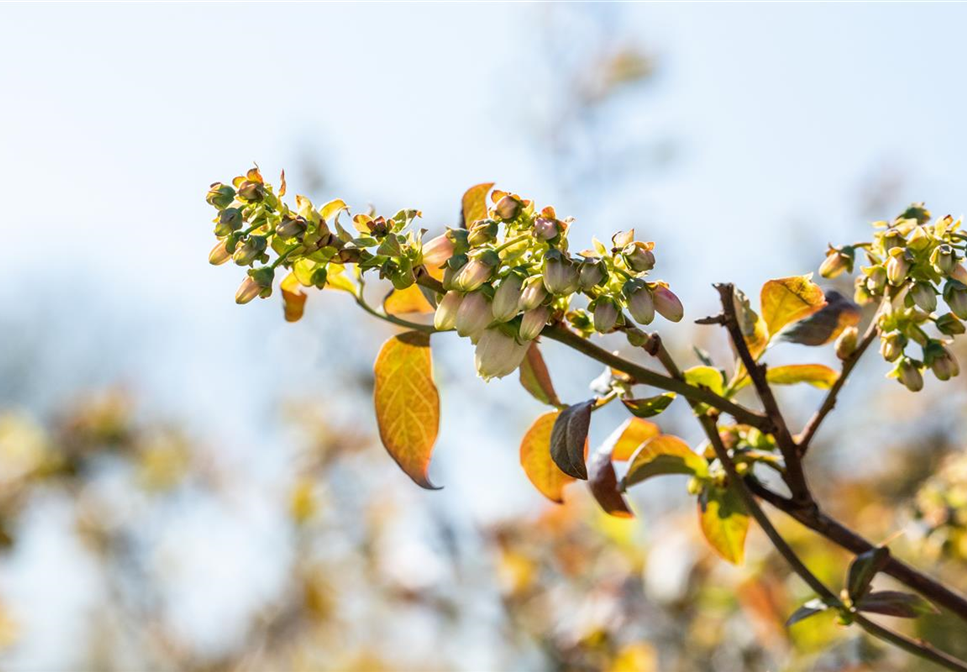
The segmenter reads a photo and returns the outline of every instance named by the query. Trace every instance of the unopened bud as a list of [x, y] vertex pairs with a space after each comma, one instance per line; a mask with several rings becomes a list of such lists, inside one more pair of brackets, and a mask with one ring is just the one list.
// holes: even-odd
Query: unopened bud
[[491, 278], [499, 261], [498, 256], [492, 251], [488, 250], [482, 254], [472, 257], [455, 278], [454, 284], [457, 289], [466, 292], [475, 291]]
[[497, 222], [493, 220], [479, 220], [470, 227], [468, 234], [468, 244], [472, 247], [479, 247], [494, 242], [498, 234], [499, 226]]
[[233, 256], [235, 263], [240, 266], [248, 265], [252, 263], [266, 250], [267, 244], [267, 239], [262, 236], [249, 236], [241, 246], [237, 248]]
[[434, 316], [434, 327], [438, 330], [445, 331], [455, 328], [458, 312], [464, 297], [459, 292], [451, 290], [441, 299], [436, 309]]
[[545, 257], [543, 272], [544, 285], [548, 292], [555, 295], [563, 295], [572, 293], [577, 289], [578, 279], [578, 270], [572, 262], [556, 251], [551, 251]]
[[545, 217], [538, 217], [534, 223], [534, 231], [535, 235], [538, 239], [546, 241], [551, 240], [558, 236], [559, 232], [559, 223], [557, 220]]
[[924, 282], [915, 282], [910, 291], [911, 298], [918, 308], [928, 313], [933, 312], [937, 306], [936, 291], [932, 284]]
[[910, 262], [906, 255], [905, 249], [895, 248], [890, 252], [890, 258], [887, 264], [887, 277], [890, 283], [894, 285], [899, 285], [905, 280], [910, 269]]
[[684, 312], [683, 305], [677, 296], [671, 290], [666, 287], [660, 285], [653, 290], [654, 306], [656, 311], [666, 319], [673, 322], [678, 322], [682, 319]]
[[627, 340], [632, 347], [644, 347], [648, 342], [650, 337], [647, 333], [635, 327], [627, 327], [624, 329]]
[[904, 357], [898, 364], [894, 372], [898, 380], [909, 390], [913, 392], [920, 391], [923, 387], [924, 382], [923, 377], [919, 368], [911, 359]]
[[517, 273], [512, 272], [502, 279], [494, 295], [492, 306], [493, 315], [495, 320], [502, 323], [512, 319], [519, 313], [518, 308], [522, 294], [523, 280]]
[[907, 343], [907, 338], [899, 332], [891, 332], [881, 337], [881, 344], [880, 353], [886, 361], [893, 362], [902, 356]]
[[653, 270], [655, 263], [655, 257], [652, 251], [654, 247], [654, 243], [647, 243], [639, 241], [633, 241], [623, 247], [621, 253], [625, 261], [629, 268], [636, 272], [643, 272]]
[[272, 289], [272, 283], [274, 279], [274, 270], [270, 267], [263, 267], [258, 269], [253, 269], [249, 271], [248, 275], [240, 286], [236, 294], [236, 303], [241, 304], [245, 304], [257, 297], [265, 298], [271, 295]]
[[930, 367], [936, 377], [942, 381], [946, 381], [958, 375], [960, 371], [958, 362], [955, 356], [945, 347], [940, 344], [939, 349], [940, 351], [931, 358]]
[[523, 361], [530, 346], [530, 343], [518, 343], [514, 337], [504, 333], [498, 328], [484, 330], [476, 344], [475, 357], [475, 364], [478, 375], [485, 380], [505, 377], [517, 369]]
[[235, 197], [235, 190], [231, 186], [216, 182], [212, 184], [205, 200], [211, 205], [221, 210], [231, 204]]
[[246, 180], [239, 186], [238, 193], [239, 198], [249, 202], [256, 202], [260, 201], [264, 198], [265, 192], [264, 187], [262, 183], [250, 180]]
[[526, 341], [532, 340], [538, 336], [546, 325], [549, 312], [546, 306], [540, 306], [531, 310], [527, 311], [523, 314], [520, 326], [519, 333], [521, 340]]
[[854, 260], [853, 248], [848, 246], [841, 249], [835, 248], [831, 248], [825, 259], [819, 268], [819, 272], [822, 277], [831, 279], [839, 276], [844, 272], [852, 272]]
[[221, 237], [226, 236], [240, 229], [244, 221], [241, 209], [237, 208], [228, 208], [221, 211], [215, 221], [216, 225], [214, 231], [215, 235]]
[[907, 245], [911, 249], [915, 251], [922, 251], [931, 245], [932, 240], [928, 231], [922, 226], [918, 225], [913, 230], [909, 237]]
[[422, 253], [423, 263], [429, 268], [437, 269], [443, 266], [454, 254], [455, 245], [452, 239], [446, 234], [441, 234], [422, 244]]
[[614, 301], [608, 297], [601, 297], [594, 302], [593, 311], [593, 321], [595, 330], [600, 333], [609, 333], [614, 327], [618, 318], [618, 309]]
[[650, 289], [643, 282], [629, 281], [625, 286], [624, 291], [627, 298], [628, 309], [633, 319], [638, 323], [644, 325], [648, 325], [654, 320], [655, 310], [655, 305], [654, 298]]
[[219, 241], [212, 249], [209, 256], [209, 262], [213, 265], [220, 265], [231, 259], [232, 255], [227, 248], [227, 243], [229, 239], [226, 238]]
[[522, 311], [526, 311], [531, 310], [542, 304], [547, 296], [547, 291], [544, 286], [543, 278], [540, 276], [531, 276], [524, 281], [518, 307]]
[[605, 270], [602, 262], [598, 260], [586, 260], [579, 265], [579, 288], [583, 290], [587, 290], [597, 285], [603, 281], [605, 277]]
[[510, 195], [506, 195], [495, 205], [495, 212], [502, 220], [510, 220], [516, 218], [520, 211], [522, 204], [518, 199]]
[[870, 269], [867, 281], [867, 286], [873, 295], [878, 295], [882, 293], [887, 284], [888, 278], [886, 269], [882, 266], [876, 266]]
[[935, 249], [931, 255], [931, 261], [938, 270], [944, 274], [950, 274], [954, 269], [957, 264], [957, 257], [953, 248], [948, 244], [941, 244]]
[[854, 326], [850, 326], [845, 328], [838, 338], [835, 344], [835, 351], [838, 358], [845, 361], [854, 353], [857, 347], [858, 337], [858, 329]]
[[951, 281], [945, 284], [943, 296], [945, 301], [953, 314], [962, 319], [967, 319], [967, 286], [955, 281]]
[[967, 285], [967, 270], [963, 265], [958, 263], [954, 265], [952, 269], [949, 273], [950, 278], [962, 284]]
[[285, 239], [290, 239], [304, 234], [307, 228], [306, 220], [301, 217], [285, 219], [276, 227], [276, 234]]
[[456, 330], [460, 336], [473, 338], [477, 336], [491, 323], [493, 318], [490, 301], [484, 293], [478, 291], [470, 293], [464, 296], [458, 308], [455, 323]]
[[854, 297], [854, 302], [859, 305], [866, 305], [872, 302], [874, 298], [874, 296], [869, 287], [869, 282], [868, 278], [861, 277], [857, 277], [854, 283], [855, 288]]
[[964, 334], [967, 330], [964, 324], [951, 313], [946, 313], [935, 320], [935, 325], [942, 334], [952, 336]]

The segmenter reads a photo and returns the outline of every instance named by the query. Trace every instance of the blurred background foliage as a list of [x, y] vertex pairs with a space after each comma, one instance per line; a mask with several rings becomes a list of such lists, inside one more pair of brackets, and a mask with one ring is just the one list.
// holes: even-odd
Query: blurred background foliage
[[[938, 85], [964, 64], [938, 37], [937, 49], [895, 64], [873, 47], [906, 36], [911, 16], [890, 9], [884, 25], [857, 10], [708, 10], [574, 6], [456, 10], [285, 9], [285, 20], [373, 30], [370, 47], [384, 57], [400, 22], [413, 32], [412, 51], [399, 66], [351, 59], [340, 41], [323, 57], [273, 34], [257, 59], [230, 70], [212, 44], [249, 29], [264, 7], [215, 16], [208, 10], [91, 10], [102, 52], [76, 42], [92, 95], [124, 89], [123, 121], [84, 140], [88, 113], [116, 122], [110, 97], [63, 107], [81, 72], [33, 53], [23, 40], [44, 31], [67, 36], [80, 17], [69, 10], [53, 18], [5, 7], [5, 61], [37, 59], [0, 76], [17, 105], [4, 113], [5, 170], [31, 171], [31, 184], [46, 179], [27, 155], [51, 153], [50, 179], [63, 186], [69, 217], [45, 200], [11, 205], [0, 226], [26, 258], [0, 294], [0, 663], [5, 669], [352, 670], [548, 669], [564, 671], [917, 670], [919, 664], [821, 616], [787, 630], [782, 622], [810, 593], [755, 530], [742, 567], [726, 565], [706, 549], [683, 478], [633, 492], [636, 521], [603, 516], [579, 484], [568, 487], [565, 506], [552, 506], [533, 493], [516, 464], [517, 440], [540, 410], [511, 381], [482, 386], [459, 345], [436, 350], [444, 430], [434, 463], [447, 489], [432, 494], [414, 488], [379, 446], [369, 404], [372, 357], [389, 332], [327, 294], [298, 326], [283, 325], [275, 299], [239, 318], [231, 299], [235, 279], [213, 282], [206, 269], [206, 182], [234, 173], [240, 160], [288, 161], [290, 189], [310, 196], [397, 204], [417, 172], [430, 229], [454, 222], [462, 188], [486, 178], [526, 180], [505, 186], [553, 203], [594, 233], [633, 225], [657, 240], [674, 285], [686, 287], [689, 319], [714, 303], [707, 285], [724, 269], [750, 292], [766, 277], [815, 269], [830, 238], [840, 240], [916, 199], [944, 211], [964, 178], [945, 156], [962, 155], [967, 135], [947, 132], [955, 102], [918, 102], [923, 118], [893, 107], [885, 92], [912, 91], [915, 80]], [[967, 590], [967, 471], [963, 382], [911, 396], [866, 361], [812, 451], [808, 466], [820, 499], [835, 515], [929, 572]], [[469, 119], [430, 137], [417, 132], [400, 156], [373, 147], [348, 161], [339, 126], [304, 110], [293, 126], [276, 111], [332, 104], [325, 81], [305, 83], [302, 72], [346, 72], [379, 95], [403, 72], [449, 121], [460, 111]], [[839, 586], [849, 556], [778, 515], [779, 527], [821, 579]], [[865, 144], [848, 184], [820, 180], [852, 129], [829, 121], [838, 114], [859, 124], [874, 114], [886, 127]], [[416, 95], [381, 109], [359, 106], [355, 135], [399, 135], [431, 106]], [[128, 28], [150, 22], [169, 27], [184, 41], [188, 61], [162, 57], [172, 45], [146, 37], [128, 71], [123, 60]], [[545, 353], [560, 391], [576, 397], [598, 372], [549, 347]], [[931, 617], [899, 626], [967, 656], [959, 623]], [[772, 110], [775, 99], [803, 106], [787, 86], [827, 86], [830, 96], [794, 120]], [[682, 324], [668, 341], [687, 362], [692, 341], [724, 356], [721, 335]], [[834, 76], [842, 61], [812, 52], [821, 33], [881, 80]], [[800, 143], [830, 142], [822, 159], [795, 172], [776, 164], [770, 143], [795, 156]], [[259, 73], [244, 85], [276, 77], [306, 98], [234, 88], [246, 66]], [[686, 408], [661, 416], [666, 431], [698, 439]], [[780, 400], [802, 422], [817, 398], [810, 392], [789, 391]], [[460, 141], [476, 133], [458, 168], [428, 148]], [[52, 261], [40, 274], [33, 221], [49, 227]], [[448, 49], [483, 93], [475, 100], [445, 63]], [[771, 32], [802, 37], [790, 45], [742, 39]], [[933, 8], [922, 17], [937, 31], [957, 22]], [[675, 87], [699, 70], [700, 99]], [[600, 439], [622, 418], [606, 409]], [[176, 132], [185, 139], [170, 156], [163, 144]], [[46, 116], [53, 109], [75, 109], [66, 121]], [[862, 48], [885, 60], [863, 65]], [[3, 175], [26, 190], [27, 177]], [[484, 54], [467, 61], [461, 47]]]

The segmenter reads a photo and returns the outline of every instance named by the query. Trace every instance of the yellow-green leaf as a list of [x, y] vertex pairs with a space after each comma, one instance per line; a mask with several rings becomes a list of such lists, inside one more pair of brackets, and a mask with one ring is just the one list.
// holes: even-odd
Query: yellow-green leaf
[[286, 321], [291, 322], [296, 322], [303, 316], [307, 295], [303, 292], [298, 279], [294, 272], [290, 272], [283, 280], [280, 285], [283, 300], [284, 316]]
[[328, 273], [327, 277], [326, 288], [349, 292], [354, 295], [356, 294], [356, 286], [350, 278], [345, 273], [345, 266], [340, 264], [331, 263], [328, 267]]
[[613, 461], [624, 461], [629, 459], [642, 444], [660, 434], [660, 430], [657, 424], [637, 417], [633, 417], [628, 419], [617, 428], [605, 441], [605, 445], [611, 445], [611, 453]]
[[486, 196], [495, 184], [493, 183], [481, 183], [468, 189], [463, 196], [462, 201], [462, 211], [464, 228], [469, 228], [475, 221], [487, 218], [487, 213]]
[[[806, 383], [821, 389], [830, 389], [840, 375], [836, 371], [827, 366], [819, 364], [801, 364], [799, 365], [785, 365], [767, 369], [766, 379], [769, 383], [777, 385], [789, 385], [801, 383]], [[747, 376], [736, 384], [735, 391], [750, 385], [751, 381]]]
[[386, 313], [394, 315], [410, 314], [414, 313], [421, 314], [431, 313], [434, 309], [423, 294], [418, 285], [415, 284], [405, 289], [394, 289], [385, 298], [383, 304], [383, 308]]
[[347, 204], [341, 199], [336, 199], [329, 202], [322, 207], [320, 213], [322, 219], [328, 222], [330, 219], [338, 213], [344, 210], [348, 210]]
[[682, 474], [703, 477], [708, 476], [708, 466], [706, 460], [696, 453], [680, 438], [670, 435], [659, 435], [645, 442], [631, 458], [628, 470], [622, 482], [624, 489], [643, 481], [653, 476], [671, 474]]
[[623, 398], [622, 402], [629, 411], [635, 416], [641, 418], [653, 417], [661, 413], [668, 408], [675, 398], [677, 394], [669, 392], [646, 398]]
[[760, 296], [762, 317], [765, 321], [769, 337], [773, 336], [788, 324], [805, 318], [819, 310], [825, 305], [825, 297], [820, 287], [811, 281], [811, 273], [803, 276], [795, 276], [770, 280], [763, 285]]
[[711, 366], [695, 366], [683, 372], [685, 381], [691, 385], [707, 388], [716, 394], [722, 395], [724, 391], [724, 383], [721, 371]]
[[551, 458], [550, 445], [551, 433], [559, 412], [555, 411], [540, 415], [524, 436], [520, 446], [520, 462], [528, 478], [537, 489], [550, 500], [559, 503], [563, 503], [563, 488], [576, 480], [561, 471]]
[[734, 488], [723, 488], [708, 484], [699, 496], [698, 509], [701, 529], [709, 544], [722, 558], [734, 564], [740, 564], [744, 557], [744, 546], [749, 524], [749, 518], [742, 500]]
[[428, 333], [412, 331], [393, 336], [385, 343], [378, 354], [374, 367], [375, 378], [374, 399], [380, 437], [386, 449], [407, 475], [423, 488], [435, 489], [427, 475], [433, 447], [438, 433], [440, 408], [439, 395], [433, 380], [432, 365]]

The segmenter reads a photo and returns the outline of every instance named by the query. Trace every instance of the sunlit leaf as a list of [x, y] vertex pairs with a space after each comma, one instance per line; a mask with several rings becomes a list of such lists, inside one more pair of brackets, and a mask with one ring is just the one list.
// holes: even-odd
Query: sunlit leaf
[[383, 304], [383, 308], [386, 313], [394, 315], [398, 315], [415, 313], [422, 314], [430, 313], [434, 310], [421, 291], [419, 286], [415, 284], [405, 289], [394, 289], [385, 298]]
[[760, 298], [762, 315], [769, 335], [773, 336], [788, 324], [805, 318], [819, 310], [825, 305], [825, 297], [820, 287], [811, 281], [811, 274], [770, 280], [763, 285]]
[[641, 418], [646, 418], [656, 416], [665, 410], [674, 401], [676, 394], [670, 392], [646, 398], [627, 399], [623, 398], [621, 401], [630, 412], [635, 416]]
[[287, 185], [285, 177], [285, 172], [283, 168], [280, 175], [280, 184], [278, 193], [278, 197], [280, 198], [286, 195]]
[[875, 575], [883, 569], [889, 560], [890, 554], [887, 547], [877, 547], [855, 557], [850, 564], [847, 577], [847, 590], [850, 597], [855, 601], [866, 593]]
[[605, 441], [605, 445], [610, 445], [612, 460], [617, 461], [624, 461], [629, 459], [641, 446], [645, 442], [659, 435], [661, 430], [655, 423], [642, 419], [633, 417], [625, 420]]
[[781, 340], [809, 346], [819, 346], [835, 340], [847, 326], [856, 326], [860, 319], [860, 311], [858, 306], [838, 292], [832, 290], [826, 293], [827, 305], [809, 317], [787, 327], [778, 335]]
[[328, 222], [338, 213], [344, 210], [348, 210], [347, 204], [341, 199], [335, 199], [325, 204], [320, 211], [320, 215], [322, 219]]
[[294, 272], [290, 272], [283, 280], [280, 285], [280, 289], [282, 294], [285, 320], [289, 322], [296, 322], [303, 316], [307, 295], [302, 290], [299, 280]]
[[919, 616], [940, 613], [937, 609], [925, 599], [918, 595], [894, 591], [877, 591], [869, 594], [858, 601], [855, 606], [858, 611], [875, 613], [902, 618], [915, 618]]
[[374, 364], [375, 381], [374, 398], [380, 437], [386, 449], [403, 470], [421, 487], [435, 489], [428, 478], [428, 469], [434, 444], [438, 433], [440, 405], [438, 392], [433, 380], [432, 365], [428, 334], [414, 331], [396, 335], [385, 342]]
[[788, 627], [813, 616], [824, 612], [828, 609], [827, 605], [821, 600], [817, 598], [807, 602], [798, 608], [789, 618], [785, 624]]
[[543, 403], [553, 406], [562, 406], [561, 402], [555, 391], [548, 371], [538, 346], [536, 342], [531, 344], [525, 357], [519, 369], [520, 384], [535, 398]]
[[565, 408], [558, 416], [552, 430], [550, 447], [552, 459], [558, 467], [568, 475], [581, 480], [587, 480], [586, 455], [591, 411], [595, 404], [595, 400], [589, 400]]
[[749, 524], [749, 518], [743, 503], [735, 488], [722, 488], [708, 483], [699, 496], [698, 507], [701, 528], [705, 537], [714, 550], [724, 559], [733, 564], [740, 564], [744, 557], [744, 546]]
[[751, 303], [745, 294], [737, 287], [734, 291], [733, 300], [741, 332], [753, 359], [757, 359], [765, 350], [769, 341], [768, 331], [765, 321], [751, 308]]
[[338, 264], [332, 263], [328, 266], [328, 273], [326, 285], [327, 289], [332, 289], [349, 292], [354, 295], [356, 294], [356, 284], [345, 274], [346, 266]]
[[470, 188], [463, 194], [462, 204], [463, 228], [467, 228], [476, 221], [487, 217], [487, 212], [486, 197], [488, 193], [494, 185], [494, 183], [481, 183]]
[[520, 446], [520, 462], [529, 480], [542, 494], [552, 501], [559, 503], [563, 502], [563, 488], [576, 479], [561, 471], [551, 458], [550, 446], [552, 429], [559, 413], [555, 411], [540, 415], [524, 436]]
[[659, 435], [645, 442], [631, 458], [628, 470], [622, 482], [622, 488], [626, 489], [653, 476], [673, 474], [691, 475], [704, 478], [708, 476], [708, 465], [705, 459], [696, 453], [680, 438], [670, 435]]
[[724, 391], [724, 383], [721, 371], [711, 366], [697, 366], [684, 371], [683, 374], [685, 381], [691, 385], [708, 388], [715, 394], [722, 395]]
[[[820, 364], [802, 364], [798, 365], [785, 365], [767, 369], [766, 376], [768, 382], [775, 385], [791, 385], [801, 383], [806, 383], [821, 389], [829, 389], [835, 383], [839, 376], [838, 372], [827, 366]], [[734, 387], [737, 390], [747, 386], [751, 383], [750, 379], [746, 376]]]

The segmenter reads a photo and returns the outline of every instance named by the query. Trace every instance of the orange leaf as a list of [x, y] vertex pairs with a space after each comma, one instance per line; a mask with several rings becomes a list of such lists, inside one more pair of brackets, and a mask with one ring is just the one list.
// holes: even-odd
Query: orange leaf
[[820, 287], [811, 281], [811, 274], [770, 280], [763, 285], [760, 297], [762, 317], [765, 321], [769, 336], [773, 336], [788, 324], [805, 318], [819, 310], [827, 303]]
[[411, 313], [420, 313], [422, 314], [434, 312], [433, 308], [423, 294], [418, 285], [415, 284], [403, 290], [395, 289], [388, 294], [383, 303], [383, 307], [386, 313], [396, 315]]
[[555, 411], [540, 415], [524, 436], [520, 446], [520, 462], [527, 476], [534, 486], [547, 498], [557, 503], [563, 503], [563, 487], [576, 480], [560, 470], [551, 458], [550, 447], [551, 432], [559, 413]]
[[423, 488], [436, 489], [428, 479], [428, 469], [439, 426], [439, 395], [433, 380], [429, 335], [422, 332], [411, 331], [391, 337], [381, 348], [374, 366], [375, 380], [374, 399], [380, 437], [386, 449], [407, 475]]
[[620, 425], [604, 443], [612, 446], [611, 451], [612, 459], [616, 461], [627, 461], [643, 443], [659, 435], [660, 431], [659, 426], [650, 421], [633, 416]]
[[463, 196], [462, 201], [463, 228], [469, 228], [475, 221], [487, 218], [487, 212], [486, 197], [488, 193], [494, 185], [494, 183], [481, 183], [468, 189]]
[[280, 285], [282, 294], [285, 320], [289, 322], [296, 322], [303, 316], [307, 295], [302, 290], [295, 273], [289, 273], [283, 280]]

